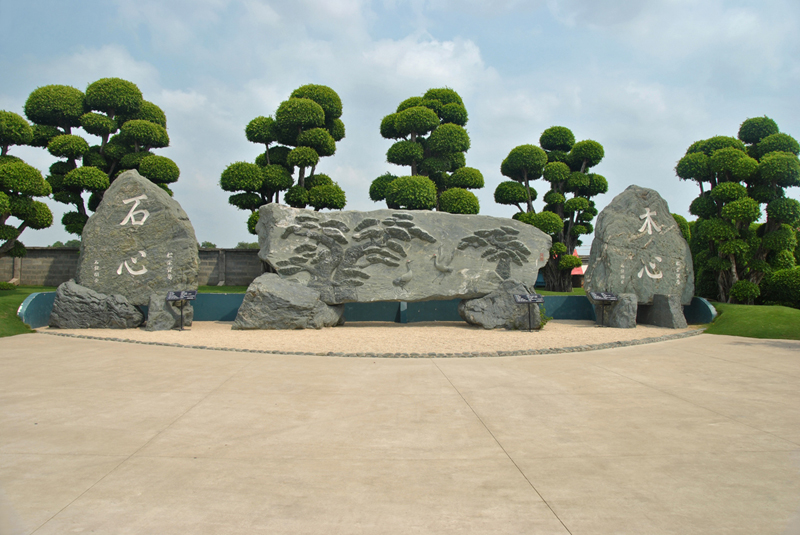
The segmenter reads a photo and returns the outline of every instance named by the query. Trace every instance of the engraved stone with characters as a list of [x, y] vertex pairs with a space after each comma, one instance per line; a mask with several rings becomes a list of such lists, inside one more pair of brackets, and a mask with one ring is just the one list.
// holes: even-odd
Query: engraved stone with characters
[[260, 247], [259, 256], [273, 266], [280, 276], [318, 291], [321, 300], [328, 304], [383, 301], [417, 301], [460, 298], [465, 299], [485, 296], [510, 279], [533, 283], [549, 254], [552, 238], [532, 226], [510, 219], [475, 215], [457, 215], [433, 211], [379, 210], [368, 212], [347, 211], [323, 213], [292, 208], [277, 204], [261, 206], [257, 228]]
[[171, 289], [196, 289], [199, 266], [198, 248], [194, 231], [187, 215], [178, 203], [163, 190], [132, 169], [118, 176], [108, 189], [96, 211], [88, 220], [83, 230], [76, 282], [85, 287], [108, 295], [123, 295], [132, 305], [148, 305], [152, 294], [165, 295]]
[[694, 277], [692, 260], [689, 247], [670, 212], [666, 201], [654, 190], [632, 185], [616, 197], [601, 212], [598, 217], [588, 265], [585, 275], [585, 288], [587, 292], [612, 292], [616, 294], [635, 294], [639, 305], [652, 304], [654, 295], [659, 294], [677, 296], [682, 304], [689, 305], [694, 293]]

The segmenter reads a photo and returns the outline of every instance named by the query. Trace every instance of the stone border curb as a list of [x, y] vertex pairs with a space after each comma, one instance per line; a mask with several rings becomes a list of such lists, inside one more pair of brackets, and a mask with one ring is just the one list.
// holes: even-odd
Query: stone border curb
[[211, 347], [206, 346], [159, 342], [150, 342], [119, 338], [108, 338], [67, 333], [45, 332], [39, 333], [48, 335], [84, 339], [119, 342], [146, 345], [153, 345], [191, 349], [282, 355], [324, 356], [359, 358], [465, 358], [488, 357], [525, 356], [582, 352], [647, 344], [679, 339], [695, 336], [703, 333], [706, 329], [702, 328], [694, 330], [654, 337], [624, 341], [610, 342], [599, 344], [524, 350], [485, 352], [439, 353], [365, 353], [321, 352], [286, 351]]

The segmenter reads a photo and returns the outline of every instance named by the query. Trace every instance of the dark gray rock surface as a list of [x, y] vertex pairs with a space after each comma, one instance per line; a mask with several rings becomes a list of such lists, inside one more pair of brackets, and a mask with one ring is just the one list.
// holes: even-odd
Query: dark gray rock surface
[[318, 291], [293, 281], [284, 279], [273, 273], [267, 273], [255, 279], [249, 286], [232, 328], [236, 330], [255, 329], [298, 329], [331, 327], [342, 323], [344, 305], [330, 306], [320, 300], [320, 295]]
[[49, 327], [70, 329], [89, 328], [108, 328], [121, 329], [138, 327], [144, 320], [143, 314], [122, 296], [103, 294], [77, 284], [71, 280], [60, 285], [57, 290], [50, 318]]
[[[155, 331], [168, 330], [180, 328], [181, 324], [181, 308], [174, 303], [166, 301], [166, 296], [162, 294], [152, 294], [149, 303], [145, 331]], [[193, 308], [187, 300], [183, 307], [183, 326], [187, 327], [191, 326], [193, 318]]]
[[549, 256], [551, 238], [534, 227], [511, 219], [472, 215], [458, 215], [429, 211], [381, 210], [366, 212], [347, 211], [323, 213], [296, 209], [272, 203], [261, 207], [257, 228], [260, 247], [259, 256], [275, 268], [280, 276], [317, 290], [326, 303], [390, 301], [418, 301], [434, 299], [475, 298], [489, 294], [505, 280], [514, 279], [533, 285], [540, 269]]
[[[510, 330], [527, 330], [529, 326], [528, 304], [517, 304], [514, 299], [514, 294], [530, 294], [534, 292], [517, 280], [508, 280], [502, 282], [498, 288], [484, 297], [460, 301], [458, 309], [459, 314], [465, 321], [473, 325], [478, 325], [487, 329], [504, 328]], [[541, 323], [540, 312], [538, 304], [531, 304], [530, 326], [534, 329], [538, 329]]]
[[595, 310], [596, 320], [598, 324], [608, 327], [621, 328], [635, 328], [638, 308], [638, 300], [636, 294], [622, 294], [618, 296], [618, 301], [604, 304], [594, 301], [587, 295], [595, 306]]
[[690, 250], [670, 212], [666, 201], [654, 190], [632, 185], [616, 197], [601, 212], [598, 217], [588, 265], [585, 276], [585, 287], [587, 291], [637, 294], [639, 304], [651, 304], [655, 294], [678, 295], [683, 304], [689, 304], [694, 294], [694, 274]]
[[675, 295], [664, 295], [658, 294], [654, 296], [653, 303], [649, 305], [640, 305], [638, 311], [637, 322], [641, 324], [648, 324], [668, 328], [686, 328], [687, 324], [679, 296]]
[[169, 290], [183, 290], [196, 289], [199, 261], [196, 236], [188, 217], [179, 204], [158, 186], [131, 170], [122, 174], [111, 184], [97, 210], [89, 219], [83, 230], [76, 282], [101, 293], [124, 295], [131, 304], [148, 305], [151, 293], [166, 295]]

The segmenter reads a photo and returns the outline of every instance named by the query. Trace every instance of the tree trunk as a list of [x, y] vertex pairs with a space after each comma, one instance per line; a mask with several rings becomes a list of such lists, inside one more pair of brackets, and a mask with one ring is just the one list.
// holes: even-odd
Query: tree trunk
[[528, 213], [533, 213], [532, 199], [527, 171], [523, 171], [523, 176], [525, 184], [526, 191], [527, 197], [527, 201]]
[[545, 279], [545, 288], [547, 291], [562, 292], [571, 292], [573, 288], [572, 283], [571, 270], [563, 270], [559, 269], [559, 259], [556, 257], [551, 257], [542, 269], [542, 272]]
[[301, 166], [299, 173], [298, 181], [298, 185], [305, 187], [304, 183], [305, 173], [305, 168]]

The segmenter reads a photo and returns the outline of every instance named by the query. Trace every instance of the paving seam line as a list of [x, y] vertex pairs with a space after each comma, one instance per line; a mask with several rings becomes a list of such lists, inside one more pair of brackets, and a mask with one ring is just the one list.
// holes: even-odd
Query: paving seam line
[[359, 352], [355, 353], [333, 352], [315, 352], [268, 350], [205, 346], [173, 343], [144, 341], [121, 338], [109, 338], [69, 333], [61, 333], [46, 331], [36, 331], [41, 334], [82, 339], [107, 341], [160, 346], [207, 350], [280, 355], [325, 356], [357, 358], [463, 358], [541, 355], [582, 352], [649, 344], [695, 336], [703, 333], [706, 329], [701, 328], [694, 330], [654, 337], [633, 340], [610, 342], [598, 344], [537, 349], [487, 352], [435, 353], [381, 353]]

